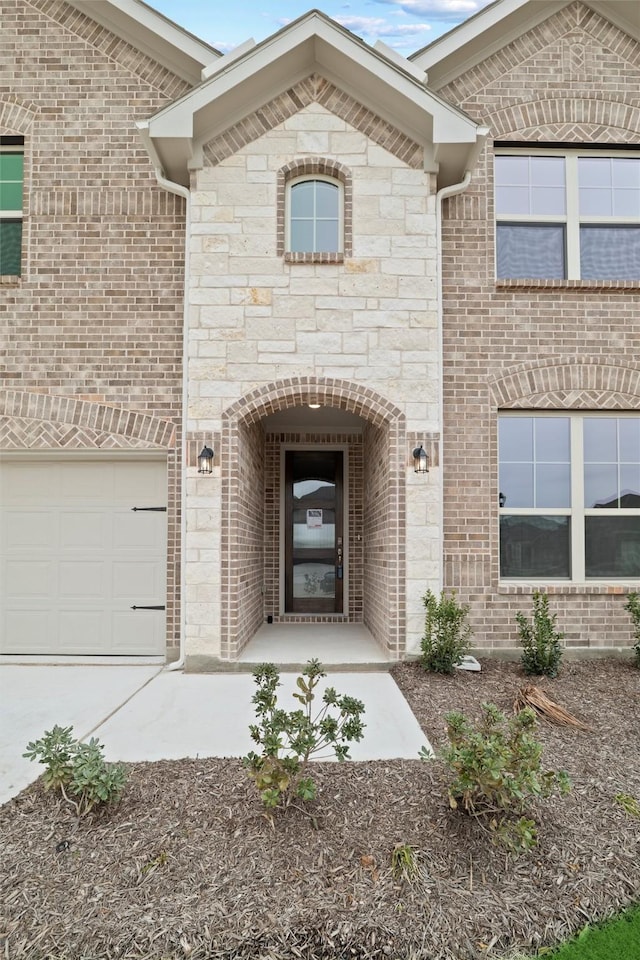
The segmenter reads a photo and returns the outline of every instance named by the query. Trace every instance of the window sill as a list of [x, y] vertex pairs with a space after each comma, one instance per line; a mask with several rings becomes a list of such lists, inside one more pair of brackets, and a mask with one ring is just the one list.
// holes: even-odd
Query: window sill
[[21, 281], [21, 277], [18, 275], [0, 275], [0, 286], [16, 286], [20, 285]]
[[621, 581], [616, 583], [597, 581], [578, 583], [566, 581], [557, 581], [549, 582], [525, 580], [521, 581], [499, 581], [496, 593], [500, 595], [532, 595], [536, 590], [551, 595], [625, 595], [638, 590], [638, 580]]
[[344, 253], [323, 253], [319, 252], [313, 253], [304, 253], [284, 252], [284, 261], [288, 263], [302, 263], [309, 264], [314, 263], [331, 264], [344, 263]]
[[556, 290], [560, 289], [588, 291], [613, 290], [640, 290], [640, 280], [561, 280], [555, 279], [551, 280], [535, 279], [496, 279], [495, 284], [497, 290], [510, 289], [527, 290], [551, 289]]

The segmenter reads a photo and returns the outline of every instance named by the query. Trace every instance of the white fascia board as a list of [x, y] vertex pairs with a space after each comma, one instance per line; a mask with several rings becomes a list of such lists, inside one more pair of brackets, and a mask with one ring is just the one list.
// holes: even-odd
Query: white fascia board
[[202, 69], [221, 57], [221, 53], [174, 23], [140, 0], [67, 0], [68, 3], [90, 18], [154, 59], [193, 85], [199, 82]]

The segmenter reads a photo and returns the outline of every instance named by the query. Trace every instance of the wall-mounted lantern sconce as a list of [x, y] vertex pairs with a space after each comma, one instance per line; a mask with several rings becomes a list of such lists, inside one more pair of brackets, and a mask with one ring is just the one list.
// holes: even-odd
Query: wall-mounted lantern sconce
[[413, 450], [414, 471], [417, 473], [424, 474], [429, 473], [429, 463], [428, 456], [421, 443], [421, 445]]
[[212, 468], [214, 453], [212, 449], [205, 445], [198, 457], [198, 473], [205, 475], [212, 475]]
[[499, 506], [500, 508], [504, 508], [506, 504], [506, 499], [507, 499], [506, 495], [501, 492], [499, 492]]

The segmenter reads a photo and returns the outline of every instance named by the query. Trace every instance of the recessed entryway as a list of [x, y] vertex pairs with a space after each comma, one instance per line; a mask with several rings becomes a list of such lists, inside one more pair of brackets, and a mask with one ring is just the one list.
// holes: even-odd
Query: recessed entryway
[[113, 453], [89, 455], [75, 453], [6, 455], [0, 462], [0, 652], [4, 654], [153, 656], [164, 654], [166, 645], [165, 609], [167, 533], [167, 500], [166, 461], [155, 458]]

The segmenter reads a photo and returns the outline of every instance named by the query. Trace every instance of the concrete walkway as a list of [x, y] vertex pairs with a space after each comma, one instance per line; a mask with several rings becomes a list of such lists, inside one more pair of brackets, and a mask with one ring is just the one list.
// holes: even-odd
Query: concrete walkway
[[[157, 666], [52, 665], [0, 664], [0, 803], [6, 802], [39, 776], [41, 767], [21, 757], [27, 744], [55, 725], [73, 725], [75, 736], [82, 739], [95, 734], [104, 745], [107, 760], [137, 761], [197, 757], [240, 757], [253, 747], [247, 727], [255, 720], [251, 699], [257, 687], [250, 673], [192, 674], [166, 671]], [[325, 683], [364, 702], [366, 727], [363, 741], [350, 750], [353, 760], [416, 758], [422, 746], [429, 744], [392, 677], [387, 672], [331, 672]], [[282, 674], [279, 702], [287, 710], [299, 705], [291, 696], [297, 674]]]

